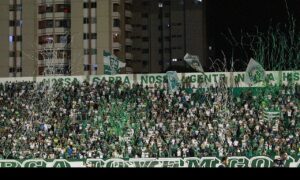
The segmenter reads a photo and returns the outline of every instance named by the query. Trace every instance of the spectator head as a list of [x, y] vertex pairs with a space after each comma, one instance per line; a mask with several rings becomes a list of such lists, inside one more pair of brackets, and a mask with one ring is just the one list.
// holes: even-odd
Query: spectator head
[[283, 160], [287, 160], [288, 158], [288, 156], [286, 152], [285, 151], [281, 151], [280, 154], [281, 159]]
[[223, 164], [228, 165], [229, 164], [228, 159], [228, 158], [229, 157], [225, 156], [221, 158], [223, 159], [221, 160]]

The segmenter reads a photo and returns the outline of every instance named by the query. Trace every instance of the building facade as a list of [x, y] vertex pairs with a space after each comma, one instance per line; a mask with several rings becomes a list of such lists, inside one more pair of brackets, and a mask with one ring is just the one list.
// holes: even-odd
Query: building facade
[[187, 66], [183, 61], [184, 54], [188, 53], [199, 56], [203, 66], [205, 66], [207, 45], [206, 41], [205, 0], [134, 0], [133, 7], [133, 17], [132, 21], [133, 29], [133, 36], [132, 34], [133, 45], [132, 49], [134, 57], [133, 68], [136, 73], [155, 73], [164, 72], [174, 66]]
[[131, 22], [132, 14], [131, 10], [132, 0], [0, 0], [0, 39], [2, 43], [0, 49], [0, 53], [2, 57], [0, 64], [0, 77], [20, 77], [33, 76], [56, 75], [92, 75], [103, 74], [103, 50], [112, 52], [121, 59], [130, 62], [133, 58], [131, 51], [132, 41], [130, 38], [132, 29]]

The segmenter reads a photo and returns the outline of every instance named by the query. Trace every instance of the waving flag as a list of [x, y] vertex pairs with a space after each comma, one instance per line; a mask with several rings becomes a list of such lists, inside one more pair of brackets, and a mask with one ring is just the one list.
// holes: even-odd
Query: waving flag
[[167, 71], [168, 84], [169, 88], [169, 92], [172, 93], [178, 90], [180, 85], [181, 85], [176, 71], [169, 71], [168, 73]]
[[190, 66], [197, 71], [200, 72], [204, 73], [204, 71], [199, 59], [199, 57], [194, 55], [191, 55], [187, 53], [184, 57], [184, 61], [188, 63], [189, 65]]
[[126, 63], [121, 62], [118, 58], [118, 57], [115, 56], [108, 52], [104, 51], [103, 53], [104, 59], [104, 74], [109, 75], [114, 75], [119, 73], [121, 68], [122, 68], [126, 67]]
[[253, 84], [256, 84], [265, 80], [266, 74], [264, 68], [257, 62], [253, 59], [251, 59], [246, 70], [245, 82]]

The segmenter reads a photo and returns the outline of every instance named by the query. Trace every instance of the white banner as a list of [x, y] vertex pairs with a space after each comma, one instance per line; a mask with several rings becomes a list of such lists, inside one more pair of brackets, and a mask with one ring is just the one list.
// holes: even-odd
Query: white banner
[[[188, 83], [192, 86], [199, 87], [204, 87], [217, 86], [220, 82], [224, 82], [230, 88], [230, 79], [233, 79], [232, 87], [261, 87], [265, 86], [265, 82], [258, 83], [254, 85], [250, 86], [245, 81], [245, 72], [236, 72], [232, 73], [228, 72], [217, 72], [213, 73], [205, 73], [205, 75], [201, 73], [177, 73], [178, 78], [182, 84]], [[97, 83], [104, 79], [105, 80], [111, 82], [121, 81], [124, 83], [132, 85], [133, 83], [137, 83], [150, 86], [159, 85], [163, 83], [168, 83], [166, 74], [119, 74], [117, 75], [98, 75], [89, 77], [89, 81], [91, 83]], [[281, 72], [275, 71], [266, 72], [266, 80], [269, 84], [278, 85], [281, 83], [286, 84], [289, 82], [296, 83], [300, 84], [300, 71], [285, 71]], [[68, 85], [74, 80], [81, 82], [88, 79], [88, 77], [84, 76], [56, 76], [52, 77], [37, 77], [35, 81], [40, 82], [44, 80], [51, 80], [52, 83], [57, 82], [63, 82], [64, 85]], [[33, 77], [24, 77], [20, 78], [0, 78], [0, 83], [12, 82], [33, 81]]]
[[[0, 168], [16, 168], [20, 167], [31, 168], [85, 168], [89, 167], [102, 168], [116, 168], [120, 167], [137, 168], [197, 168], [215, 168], [219, 166], [221, 162], [220, 158], [214, 157], [206, 157], [200, 158], [192, 157], [190, 158], [158, 158], [160, 159], [152, 158], [142, 158], [123, 160], [125, 159], [110, 159], [106, 160], [100, 159], [89, 159], [73, 161], [69, 161], [64, 159], [48, 160], [46, 161], [42, 159], [34, 159], [22, 161], [12, 160], [0, 160]], [[229, 157], [229, 167], [236, 168], [238, 167], [243, 168], [251, 167], [249, 168], [268, 168], [273, 167], [273, 159], [265, 156], [257, 156], [252, 158], [242, 157]], [[297, 160], [289, 155], [284, 167], [300, 167], [300, 159]]]

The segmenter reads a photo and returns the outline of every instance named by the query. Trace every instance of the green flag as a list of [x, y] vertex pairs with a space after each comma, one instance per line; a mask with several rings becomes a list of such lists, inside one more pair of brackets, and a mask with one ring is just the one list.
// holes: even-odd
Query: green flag
[[169, 71], [168, 73], [167, 71], [168, 84], [169, 88], [169, 92], [172, 93], [178, 90], [180, 85], [181, 85], [176, 71]]
[[187, 62], [188, 65], [197, 71], [200, 72], [204, 73], [204, 71], [199, 59], [199, 57], [195, 55], [191, 55], [187, 53], [184, 57], [184, 61]]
[[114, 75], [119, 73], [121, 68], [124, 68], [126, 65], [127, 64], [122, 62], [118, 59], [119, 58], [115, 56], [108, 52], [104, 51], [103, 53], [104, 59], [104, 74], [110, 75]]
[[266, 74], [264, 68], [257, 62], [253, 59], [251, 59], [246, 70], [245, 82], [246, 82], [250, 84], [256, 84], [265, 80]]

